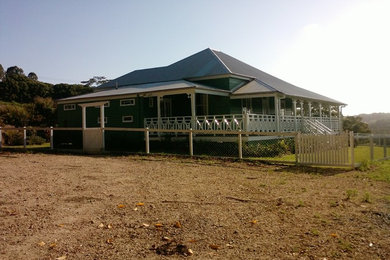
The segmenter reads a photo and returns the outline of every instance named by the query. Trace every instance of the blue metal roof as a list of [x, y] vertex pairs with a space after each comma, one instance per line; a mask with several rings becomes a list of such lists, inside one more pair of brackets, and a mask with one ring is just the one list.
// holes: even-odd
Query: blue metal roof
[[193, 81], [199, 79], [221, 75], [240, 76], [248, 77], [248, 84], [243, 86], [237, 90], [230, 93], [233, 95], [242, 95], [246, 94], [278, 92], [285, 95], [323, 101], [338, 104], [345, 104], [338, 101], [316, 93], [296, 86], [264, 72], [241, 61], [222, 52], [213, 50], [208, 48], [181, 60], [168, 66], [148, 69], [136, 70], [108, 82], [98, 87], [100, 89], [129, 86], [139, 84], [162, 82], [191, 79]]

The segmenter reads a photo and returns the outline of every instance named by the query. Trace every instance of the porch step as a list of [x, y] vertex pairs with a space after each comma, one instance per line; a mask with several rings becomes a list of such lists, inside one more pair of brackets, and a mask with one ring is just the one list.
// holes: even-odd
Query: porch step
[[303, 132], [313, 134], [334, 134], [335, 132], [324, 124], [317, 120], [313, 119], [304, 119], [303, 122]]

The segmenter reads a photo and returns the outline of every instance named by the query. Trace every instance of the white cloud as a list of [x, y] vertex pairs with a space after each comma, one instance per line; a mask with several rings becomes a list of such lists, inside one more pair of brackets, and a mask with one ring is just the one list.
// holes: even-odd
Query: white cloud
[[326, 24], [309, 24], [300, 31], [296, 41], [289, 49], [282, 53], [274, 65], [273, 71], [276, 75], [304, 88], [317, 92], [349, 104], [344, 114], [352, 114], [376, 112], [390, 112], [390, 86], [390, 1], [367, 1], [351, 8], [340, 16]]

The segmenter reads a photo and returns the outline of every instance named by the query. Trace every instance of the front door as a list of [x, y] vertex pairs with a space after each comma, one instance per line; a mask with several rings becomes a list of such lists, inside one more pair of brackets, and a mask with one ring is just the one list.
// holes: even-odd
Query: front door
[[164, 97], [161, 101], [161, 116], [164, 117], [171, 117], [172, 115], [172, 100], [173, 99]]

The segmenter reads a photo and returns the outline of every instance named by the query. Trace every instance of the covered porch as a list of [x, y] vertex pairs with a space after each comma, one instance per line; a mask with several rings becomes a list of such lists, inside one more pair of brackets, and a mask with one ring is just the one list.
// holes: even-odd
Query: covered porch
[[327, 134], [336, 133], [342, 131], [341, 118], [342, 120], [342, 105], [333, 103], [328, 103], [296, 97], [286, 96], [277, 94], [248, 97], [236, 97], [228, 96], [224, 93], [222, 94], [209, 93], [195, 89], [192, 89], [179, 96], [170, 93], [160, 94], [155, 96], [157, 107], [155, 116], [144, 118], [144, 128], [157, 129], [182, 130], [188, 129], [199, 130], [214, 130], [235, 131], [240, 130], [254, 132], [300, 132], [318, 134]]

